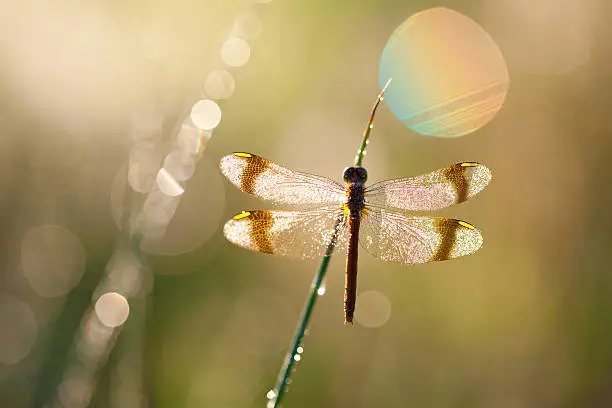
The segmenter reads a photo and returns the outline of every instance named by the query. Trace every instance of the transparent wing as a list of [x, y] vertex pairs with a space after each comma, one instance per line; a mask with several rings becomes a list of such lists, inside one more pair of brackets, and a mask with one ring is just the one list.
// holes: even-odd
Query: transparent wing
[[491, 172], [486, 166], [473, 162], [462, 162], [418, 177], [389, 180], [380, 182], [367, 187], [365, 191], [365, 197], [368, 205], [380, 207], [390, 207], [402, 210], [420, 211], [441, 209], [465, 201], [478, 193], [488, 185], [492, 177]]
[[254, 251], [298, 259], [307, 258], [319, 258], [324, 255], [329, 244], [334, 238], [335, 242], [335, 251], [346, 250], [347, 234], [347, 223], [341, 208], [329, 207], [310, 211], [271, 211], [265, 210], [245, 212], [237, 215], [226, 223], [224, 227], [224, 235], [229, 241], [238, 246]]
[[346, 201], [345, 187], [334, 181], [323, 177], [294, 171], [276, 164], [260, 157], [249, 153], [236, 153], [222, 157], [220, 164], [221, 172], [236, 186], [243, 191], [263, 199], [290, 204], [309, 204], [324, 205], [341, 204]]
[[467, 222], [458, 220], [438, 217], [422, 217], [408, 216], [399, 213], [386, 211], [382, 209], [367, 207], [360, 231], [360, 244], [367, 252], [384, 261], [412, 264], [446, 260], [472, 254], [481, 247], [483, 240], [480, 231]]

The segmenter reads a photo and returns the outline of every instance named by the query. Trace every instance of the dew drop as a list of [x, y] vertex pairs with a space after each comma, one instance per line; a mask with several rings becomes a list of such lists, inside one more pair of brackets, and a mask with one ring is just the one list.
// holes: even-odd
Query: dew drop
[[293, 357], [293, 358], [296, 362], [301, 360], [301, 355], [297, 354], [296, 353]]
[[275, 390], [273, 389], [272, 389], [267, 392], [266, 397], [270, 400], [275, 399], [277, 395]]
[[297, 353], [301, 354], [301, 352], [302, 354], [304, 350], [302, 346], [299, 346], [297, 349]]

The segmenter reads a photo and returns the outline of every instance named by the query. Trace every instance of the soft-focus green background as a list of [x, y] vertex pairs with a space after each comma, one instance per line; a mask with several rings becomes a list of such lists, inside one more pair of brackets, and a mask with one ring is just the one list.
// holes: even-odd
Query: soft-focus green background
[[[608, 4], [602, 0], [360, 1], [273, 1], [260, 8], [264, 32], [253, 42], [250, 63], [234, 71], [236, 92], [221, 104], [224, 119], [212, 138], [183, 199], [193, 207], [186, 226], [217, 231], [193, 251], [177, 256], [154, 256], [149, 259], [155, 277], [149, 297], [133, 299], [130, 318], [97, 381], [91, 407], [262, 407], [275, 379], [318, 262], [276, 259], [234, 248], [223, 239], [220, 228], [224, 220], [243, 209], [270, 207], [245, 196], [220, 178], [214, 167], [223, 153], [249, 151], [294, 168], [341, 180], [341, 170], [352, 161], [377, 88], [379, 55], [393, 29], [415, 12], [434, 6], [450, 7], [478, 21], [497, 42], [508, 63], [511, 85], [505, 105], [494, 120], [474, 134], [452, 140], [423, 137], [404, 127], [385, 106], [381, 109], [365, 163], [371, 181], [420, 174], [458, 161], [477, 160], [493, 169], [494, 181], [477, 199], [441, 213], [471, 221], [484, 231], [485, 245], [475, 256], [440, 264], [406, 267], [378, 262], [365, 253], [360, 260], [359, 291], [378, 290], [387, 296], [392, 307], [389, 322], [376, 329], [343, 326], [343, 258], [336, 255], [330, 267], [327, 292], [317, 305], [303, 356], [283, 405], [287, 407], [611, 407], [612, 403], [612, 270], [609, 265], [612, 219], [610, 115], [612, 67]], [[0, 363], [0, 407], [53, 406], [59, 383], [73, 353], [75, 335], [119, 235], [109, 204], [113, 180], [127, 159], [132, 140], [127, 133], [139, 101], [153, 101], [163, 114], [166, 139], [197, 97], [206, 72], [221, 65], [217, 54], [236, 15], [251, 5], [243, 0], [94, 2], [25, 0], [0, 7], [0, 291], [21, 299], [33, 310], [38, 330], [29, 354], [14, 364]], [[86, 253], [86, 269], [79, 285], [65, 297], [41, 298], [21, 275], [20, 248], [25, 232], [40, 224], [61, 224], [79, 236]], [[209, 213], [216, 204], [224, 214]]]

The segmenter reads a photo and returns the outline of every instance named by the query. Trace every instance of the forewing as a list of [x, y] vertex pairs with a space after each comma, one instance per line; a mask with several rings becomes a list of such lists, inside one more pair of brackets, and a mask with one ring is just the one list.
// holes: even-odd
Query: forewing
[[347, 223], [341, 208], [331, 207], [308, 211], [270, 211], [266, 210], [243, 212], [227, 222], [224, 227], [224, 235], [229, 241], [238, 246], [255, 251], [298, 259], [307, 258], [318, 258], [324, 255], [329, 244], [334, 240], [335, 244], [335, 250], [345, 251], [347, 238]]
[[473, 162], [463, 162], [454, 164], [446, 168], [413, 178], [405, 178], [383, 181], [367, 187], [365, 191], [365, 197], [368, 205], [384, 208], [389, 207], [404, 210], [415, 211], [438, 210], [465, 201], [478, 193], [488, 185], [492, 177], [491, 172], [486, 166]]
[[343, 186], [327, 178], [294, 171], [249, 153], [236, 153], [222, 157], [220, 164], [221, 172], [237, 187], [245, 192], [266, 200], [290, 204], [305, 204], [322, 205], [343, 204], [346, 200], [346, 194]]
[[437, 217], [424, 217], [408, 216], [398, 213], [375, 208], [367, 208], [362, 223], [359, 241], [362, 247], [374, 256], [384, 261], [395, 262], [406, 264], [417, 264], [450, 259], [472, 254], [481, 247], [483, 240], [480, 231], [468, 223], [460, 220]]

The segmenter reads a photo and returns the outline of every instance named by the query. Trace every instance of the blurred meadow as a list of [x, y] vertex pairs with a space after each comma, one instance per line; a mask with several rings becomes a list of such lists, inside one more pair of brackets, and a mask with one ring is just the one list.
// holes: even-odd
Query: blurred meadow
[[[243, 210], [273, 208], [272, 204], [246, 196], [224, 179], [218, 169], [219, 158], [234, 151], [251, 152], [288, 167], [341, 181], [343, 167], [351, 165], [379, 85], [378, 72], [381, 53], [393, 30], [415, 12], [438, 6], [454, 9], [479, 23], [497, 43], [508, 65], [510, 87], [503, 107], [487, 126], [458, 139], [423, 136], [409, 129], [382, 104], [365, 161], [370, 182], [420, 174], [461, 161], [479, 161], [493, 170], [493, 183], [476, 198], [438, 213], [467, 220], [482, 230], [486, 242], [476, 254], [452, 261], [413, 266], [384, 263], [364, 252], [360, 255], [356, 326], [343, 325], [344, 255], [335, 253], [327, 277], [327, 293], [320, 297], [283, 407], [496, 407], [612, 407], [612, 269], [608, 261], [612, 243], [611, 137], [608, 129], [612, 99], [610, 5], [602, 0], [359, 1], [167, 0], [108, 2], [24, 0], [4, 3], [0, 12], [0, 257], [0, 407], [243, 407], [265, 407], [319, 261], [296, 261], [258, 254], [232, 246], [222, 235], [223, 222]], [[201, 121], [221, 121], [213, 132], [197, 133], [184, 121], [197, 100], [212, 98], [219, 104], [202, 104]], [[127, 235], [138, 222], [155, 238], [134, 243]]]

